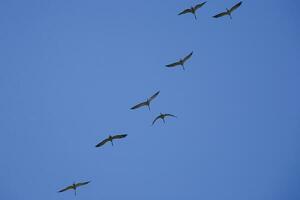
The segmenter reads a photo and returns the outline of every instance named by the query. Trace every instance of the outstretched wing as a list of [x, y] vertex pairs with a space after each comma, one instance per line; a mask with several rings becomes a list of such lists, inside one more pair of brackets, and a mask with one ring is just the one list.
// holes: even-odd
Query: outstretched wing
[[170, 114], [165, 114], [165, 116], [173, 117], [177, 118], [177, 116]]
[[227, 12], [223, 12], [216, 15], [212, 17], [216, 18], [222, 17], [229, 14]]
[[107, 138], [105, 139], [96, 145], [95, 147], [101, 147], [102, 146], [110, 140]]
[[116, 135], [112, 136], [112, 139], [119, 139], [124, 138], [128, 135], [126, 134], [119, 134], [121, 135]]
[[190, 59], [193, 54], [193, 52], [190, 53], [190, 54], [186, 56], [183, 60], [183, 62], [185, 62], [189, 59]]
[[200, 8], [206, 4], [207, 2], [206, 1], [204, 2], [199, 4], [195, 6], [195, 10], [196, 10]]
[[77, 182], [76, 187], [82, 186], [87, 184], [91, 182], [89, 181], [85, 182], [78, 183]]
[[160, 91], [158, 91], [148, 99], [150, 100], [148, 101], [151, 101], [157, 97], [159, 95]]
[[73, 187], [72, 185], [70, 186], [69, 186], [57, 192], [63, 192], [74, 188]]
[[190, 9], [185, 9], [185, 10], [179, 13], [178, 15], [186, 14], [187, 13], [191, 13], [193, 11]]
[[242, 2], [241, 0], [240, 2], [233, 6], [229, 11], [232, 12], [241, 6]]
[[153, 126], [155, 122], [160, 118], [161, 118], [161, 115], [160, 115], [156, 117], [152, 123]]
[[182, 64], [180, 62], [176, 62], [171, 64], [166, 65], [166, 67], [174, 67]]
[[146, 106], [147, 104], [147, 102], [143, 102], [141, 103], [140, 103], [136, 105], [131, 108], [132, 110], [135, 109], [139, 108], [143, 106]]

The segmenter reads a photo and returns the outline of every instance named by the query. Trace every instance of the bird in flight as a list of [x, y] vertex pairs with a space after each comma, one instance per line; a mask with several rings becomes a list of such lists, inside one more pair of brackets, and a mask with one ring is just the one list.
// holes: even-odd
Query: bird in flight
[[160, 113], [160, 115], [156, 117], [152, 123], [153, 126], [154, 124], [158, 119], [162, 119], [165, 124], [165, 118], [168, 117], [174, 117], [178, 118], [174, 115], [170, 114], [164, 114]]
[[136, 105], [131, 108], [132, 110], [145, 106], [147, 106], [150, 111], [150, 105], [151, 101], [157, 97], [159, 95], [160, 91], [159, 91], [157, 92], [145, 101]]
[[182, 66], [183, 68], [184, 71], [185, 69], [184, 65], [187, 60], [190, 59], [193, 54], [193, 52], [191, 52], [191, 53], [182, 59], [181, 59], [178, 61], [177, 62], [166, 65], [166, 67], [169, 67]]
[[198, 4], [195, 6], [191, 6], [193, 7], [184, 10], [177, 15], [180, 15], [190, 13], [194, 15], [194, 16], [197, 21], [196, 11], [200, 8], [206, 4], [206, 0], [205, 2]]
[[111, 143], [113, 147], [113, 140], [117, 139], [121, 139], [126, 137], [128, 135], [126, 134], [121, 134], [119, 135], [115, 135], [113, 136], [109, 135], [109, 137], [105, 139], [96, 145], [96, 147], [100, 147], [104, 145], [105, 143], [110, 142], [111, 142]]
[[72, 185], [68, 186], [65, 188], [57, 192], [62, 192], [72, 189], [75, 191], [75, 197], [76, 195], [76, 191], [78, 187], [85, 185], [91, 182], [89, 181], [85, 182], [73, 183]]
[[233, 6], [232, 8], [228, 9], [226, 7], [226, 11], [218, 14], [212, 17], [217, 18], [222, 17], [227, 15], [231, 18], [229, 19], [232, 19], [232, 15], [231, 17], [232, 12], [241, 6], [242, 2], [241, 0], [240, 2]]

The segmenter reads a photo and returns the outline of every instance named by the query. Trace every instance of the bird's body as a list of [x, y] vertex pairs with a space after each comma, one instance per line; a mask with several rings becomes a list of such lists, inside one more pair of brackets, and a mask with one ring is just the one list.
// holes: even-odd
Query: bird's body
[[226, 8], [226, 11], [218, 14], [212, 17], [217, 18], [222, 17], [227, 15], [231, 18], [229, 19], [232, 19], [232, 15], [231, 15], [233, 11], [240, 7], [242, 3], [242, 1], [241, 1], [235, 5], [231, 8], [230, 9]]
[[91, 182], [89, 181], [85, 182], [73, 183], [72, 185], [68, 186], [63, 189], [58, 191], [59, 192], [63, 192], [71, 189], [74, 190], [75, 194], [76, 197], [76, 191], [78, 187], [85, 185]]
[[153, 126], [154, 124], [158, 119], [162, 119], [165, 124], [165, 118], [168, 117], [174, 117], [178, 118], [174, 115], [170, 114], [166, 114], [160, 113], [160, 115], [156, 117], [152, 123]]
[[113, 140], [118, 139], [124, 138], [128, 135], [126, 134], [118, 134], [120, 135], [115, 135], [113, 136], [109, 135], [109, 137], [103, 140], [95, 146], [98, 147], [100, 147], [104, 145], [105, 143], [110, 142], [111, 142], [111, 143], [113, 147]]
[[166, 65], [166, 67], [171, 67], [182, 66], [183, 70], [185, 70], [185, 66], [184, 65], [187, 60], [190, 59], [193, 54], [193, 52], [190, 53], [190, 54], [186, 56], [182, 59], [181, 59], [178, 61], [177, 62]]
[[205, 2], [198, 4], [195, 6], [190, 7], [190, 8], [184, 10], [177, 15], [180, 15], [190, 13], [194, 15], [195, 19], [197, 19], [196, 12], [196, 11], [204, 5], [207, 3]]
[[150, 111], [150, 105], [151, 101], [157, 97], [160, 92], [159, 90], [158, 92], [157, 92], [149, 98], [147, 98], [147, 100], [134, 106], [131, 108], [132, 110], [145, 106], [147, 106]]

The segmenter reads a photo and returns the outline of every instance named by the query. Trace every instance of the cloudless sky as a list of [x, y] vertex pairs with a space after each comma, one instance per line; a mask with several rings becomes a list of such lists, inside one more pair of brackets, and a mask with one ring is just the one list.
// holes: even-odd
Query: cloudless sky
[[[192, 0], [131, 0], [127, 1], [79, 0], [68, 1], [54, 0], [1, 0], [0, 5], [0, 116], [0, 200], [65, 200], [69, 199], [144, 200], [162, 199], [219, 200], [300, 200], [300, 107], [299, 80], [300, 70], [300, 36], [299, 0], [245, 0], [240, 8], [233, 13], [233, 21], [226, 17], [215, 20], [212, 16], [234, 5], [239, 1], [227, 0], [211, 0], [197, 12], [197, 21], [190, 15], [176, 16], [180, 11], [200, 2]], [[115, 142], [113, 147], [109, 144], [99, 148], [93, 147], [110, 134], [126, 133], [129, 137]], [[153, 101], [151, 113], [147, 108], [131, 111], [130, 107], [144, 100], [159, 90], [161, 94]], [[185, 72], [180, 67], [171, 69], [164, 66], [191, 52], [195, 55], [187, 62]], [[73, 191], [57, 194], [58, 190], [75, 182], [89, 180], [90, 184], [79, 189], [75, 198]], [[165, 125], [160, 121], [151, 127], [152, 120], [161, 112], [177, 115], [178, 119], [168, 118]]]

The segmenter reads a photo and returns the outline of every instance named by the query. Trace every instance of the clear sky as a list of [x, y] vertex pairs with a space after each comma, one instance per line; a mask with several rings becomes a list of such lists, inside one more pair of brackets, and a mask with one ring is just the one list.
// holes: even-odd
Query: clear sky
[[[211, 0], [199, 11], [197, 22], [192, 15], [176, 16], [180, 11], [200, 2], [192, 0], [131, 0], [127, 1], [79, 0], [66, 1], [56, 0], [1, 0], [0, 5], [0, 164], [0, 200], [66, 200], [75, 198], [73, 192], [57, 193], [58, 190], [76, 181], [92, 181], [89, 185], [79, 188], [76, 199], [135, 200], [171, 199], [176, 200], [188, 199], [193, 200], [300, 200], [300, 166], [300, 96], [299, 91], [300, 21], [299, 14], [300, 2], [296, 0], [245, 0], [240, 8], [233, 13], [233, 21], [227, 17], [218, 19], [211, 17], [238, 2], [233, 0]], [[126, 133], [129, 137], [98, 149], [93, 147], [109, 134]], [[184, 72], [181, 68], [168, 69], [164, 66], [191, 52], [195, 51]], [[153, 101], [151, 113], [146, 108], [132, 111], [130, 107], [144, 100], [159, 89], [161, 94]], [[167, 119], [166, 125], [160, 121], [152, 127], [151, 122], [161, 111], [177, 115], [178, 119]]]

